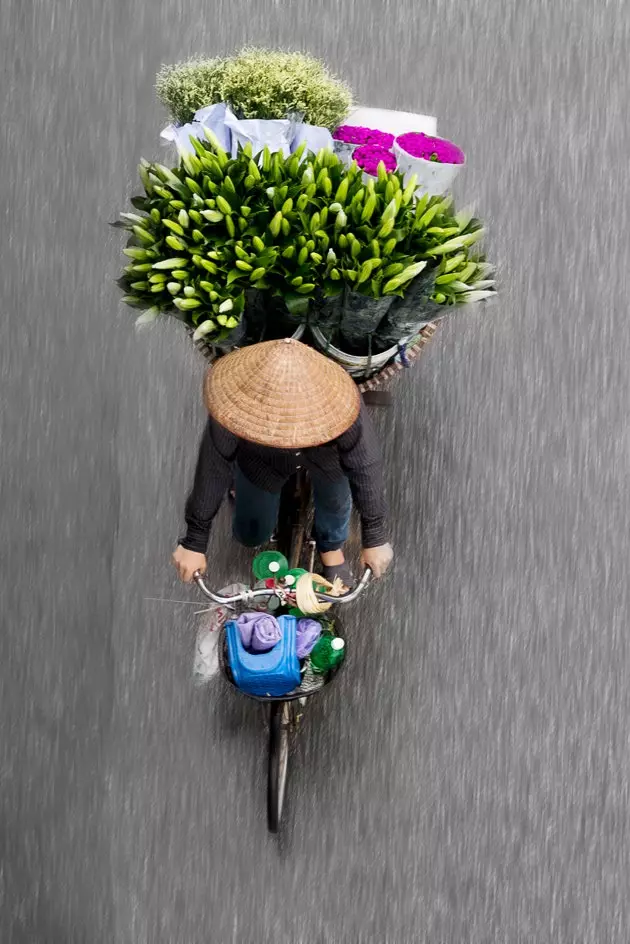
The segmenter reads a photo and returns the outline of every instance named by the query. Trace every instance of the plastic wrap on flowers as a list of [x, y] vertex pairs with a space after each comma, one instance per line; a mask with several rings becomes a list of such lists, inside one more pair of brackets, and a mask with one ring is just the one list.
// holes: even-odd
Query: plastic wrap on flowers
[[222, 352], [228, 352], [232, 350], [236, 347], [242, 344], [245, 339], [247, 332], [247, 324], [243, 316], [238, 325], [231, 330], [226, 330], [219, 335], [212, 343]]
[[286, 337], [299, 337], [304, 333], [307, 316], [307, 311], [299, 315], [292, 315], [284, 299], [274, 295], [269, 291], [252, 289], [247, 291], [245, 311], [243, 320], [245, 324], [244, 339], [245, 343], [259, 343], [263, 341], [280, 339]]
[[179, 154], [195, 154], [194, 148], [190, 141], [191, 136], [201, 140], [205, 140], [205, 129], [212, 131], [222, 148], [228, 153], [231, 148], [231, 133], [225, 122], [227, 107], [224, 102], [199, 109], [195, 114], [193, 122], [181, 125], [171, 124], [164, 128], [160, 135], [164, 141], [175, 143]]
[[192, 136], [201, 139], [204, 131], [199, 123], [188, 123], [183, 125], [169, 124], [160, 132], [160, 138], [167, 143], [174, 143], [179, 154], [195, 154], [194, 148], [190, 140]]
[[332, 150], [334, 143], [331, 132], [326, 128], [311, 125], [300, 122], [295, 123], [295, 131], [291, 146], [291, 151], [295, 152], [302, 144], [306, 144], [306, 150], [317, 154], [321, 149]]
[[195, 113], [194, 120], [200, 125], [202, 129], [207, 129], [215, 135], [220, 145], [225, 151], [229, 153], [231, 148], [231, 135], [230, 130], [226, 123], [228, 109], [226, 103], [217, 103], [219, 104], [210, 105], [200, 109]]
[[330, 296], [324, 296], [320, 291], [312, 301], [309, 316], [309, 323], [314, 324], [329, 335], [337, 334], [340, 325], [344, 307], [344, 292], [342, 289], [338, 294]]
[[371, 337], [388, 313], [395, 296], [386, 296], [379, 298], [375, 298], [363, 295], [357, 292], [346, 291], [343, 306], [339, 328], [343, 348], [349, 351], [364, 354], [369, 353], [371, 346]]
[[354, 152], [357, 146], [356, 145], [334, 140], [333, 143], [333, 148], [334, 152], [345, 165], [348, 166], [352, 163]]
[[430, 299], [434, 288], [435, 272], [425, 270], [412, 281], [406, 289], [403, 297], [396, 297], [386, 317], [375, 332], [374, 341], [379, 349], [387, 349], [417, 334], [422, 324], [437, 320], [445, 314], [445, 308]]
[[239, 148], [251, 143], [254, 155], [258, 154], [267, 146], [271, 152], [281, 152], [285, 157], [290, 155], [292, 148], [292, 143], [296, 130], [296, 122], [291, 119], [265, 120], [259, 119], [251, 119], [239, 120], [228, 107], [224, 124], [230, 129], [232, 137], [232, 158], [237, 156]]

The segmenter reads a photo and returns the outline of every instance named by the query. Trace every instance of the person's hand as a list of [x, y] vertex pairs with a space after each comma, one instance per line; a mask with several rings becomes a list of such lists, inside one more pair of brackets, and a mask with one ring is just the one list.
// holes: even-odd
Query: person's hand
[[383, 576], [389, 567], [393, 559], [393, 550], [390, 544], [386, 544], [376, 547], [364, 549], [361, 556], [361, 563], [366, 567], [370, 568], [375, 578], [379, 578]]
[[173, 564], [178, 572], [180, 579], [185, 583], [190, 583], [193, 579], [195, 572], [200, 571], [203, 575], [206, 571], [207, 565], [206, 556], [201, 553], [192, 551], [178, 545], [172, 557]]

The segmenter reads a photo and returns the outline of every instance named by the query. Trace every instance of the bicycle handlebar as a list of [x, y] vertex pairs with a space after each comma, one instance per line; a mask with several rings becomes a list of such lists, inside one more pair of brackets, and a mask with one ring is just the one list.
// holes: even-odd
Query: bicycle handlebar
[[[267, 598], [276, 595], [276, 589], [269, 589], [249, 590], [243, 593], [227, 597], [215, 593], [208, 588], [200, 571], [195, 571], [194, 579], [201, 591], [212, 601], [221, 605], [229, 605], [252, 600]], [[372, 572], [370, 568], [366, 568], [361, 580], [355, 588], [347, 593], [340, 596], [333, 596], [321, 593], [315, 593], [317, 599], [321, 602], [339, 603], [346, 604], [355, 601], [365, 589], [371, 580]]]

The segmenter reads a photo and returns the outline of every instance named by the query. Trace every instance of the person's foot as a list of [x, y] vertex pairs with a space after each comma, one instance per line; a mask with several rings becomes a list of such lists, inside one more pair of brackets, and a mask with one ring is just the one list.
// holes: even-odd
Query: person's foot
[[339, 550], [330, 552], [320, 552], [321, 566], [321, 576], [333, 583], [336, 578], [340, 579], [346, 588], [350, 590], [353, 585], [354, 579], [350, 566], [345, 560], [343, 551]]

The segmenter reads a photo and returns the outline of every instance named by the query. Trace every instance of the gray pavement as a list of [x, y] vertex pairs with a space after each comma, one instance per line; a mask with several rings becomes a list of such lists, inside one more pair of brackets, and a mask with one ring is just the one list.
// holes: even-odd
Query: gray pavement
[[[2, 188], [4, 215], [0, 381], [2, 520], [0, 674], [0, 941], [4, 944], [444, 944], [625, 942], [630, 938], [628, 793], [630, 436], [628, 432], [630, 152], [628, 62], [630, 15], [626, 4], [491, 0], [362, 3], [321, 0], [64, 2], [2, 4]], [[348, 630], [352, 660], [336, 686], [312, 707], [293, 769], [285, 834], [279, 843], [267, 836], [264, 819], [264, 738], [253, 708], [219, 685], [200, 690], [191, 685], [194, 607], [143, 598], [195, 599], [173, 579], [168, 562], [203, 420], [199, 391], [203, 367], [176, 324], [137, 335], [111, 281], [119, 267], [120, 235], [105, 228], [132, 191], [137, 159], [157, 156], [163, 116], [151, 88], [159, 64], [196, 52], [227, 51], [244, 41], [306, 45], [348, 76], [366, 103], [432, 113], [471, 157], [458, 186], [487, 220], [504, 287], [496, 308], [444, 324], [414, 371], [400, 382], [394, 410], [378, 416], [386, 451], [398, 559], [395, 574], [354, 611]], [[214, 537], [217, 580], [246, 573], [248, 559], [231, 548], [225, 516]]]

